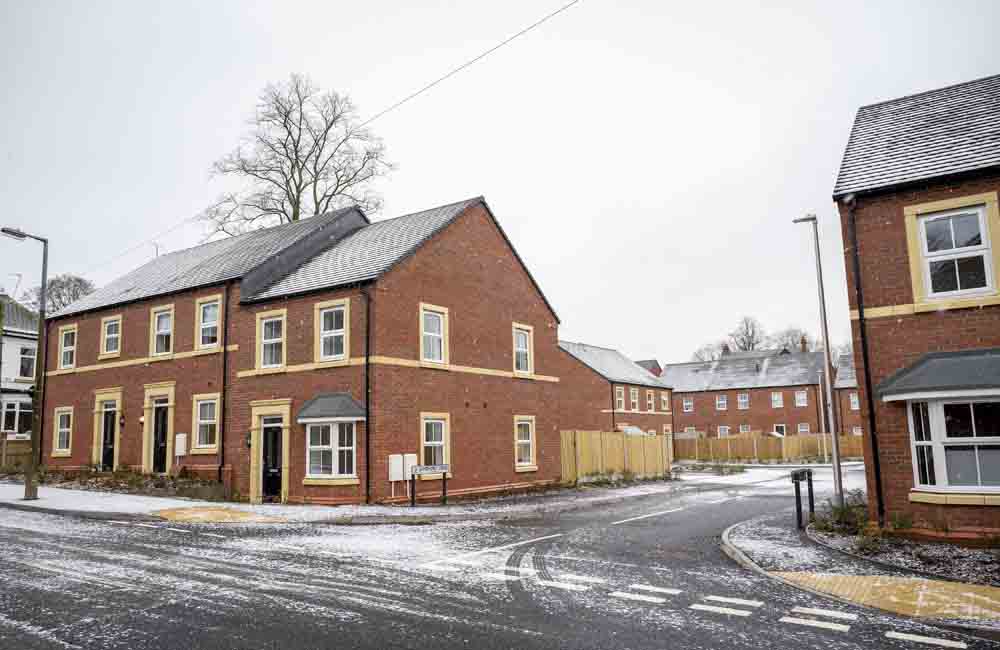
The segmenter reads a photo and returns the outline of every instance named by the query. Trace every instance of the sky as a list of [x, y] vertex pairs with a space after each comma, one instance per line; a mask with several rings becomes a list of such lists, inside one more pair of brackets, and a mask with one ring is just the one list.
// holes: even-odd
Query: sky
[[[1000, 2], [687, 2], [582, 0], [555, 18], [371, 124], [398, 168], [377, 186], [385, 201], [378, 220], [482, 194], [560, 316], [561, 338], [617, 348], [632, 358], [685, 362], [700, 345], [723, 337], [742, 315], [756, 316], [772, 331], [795, 325], [818, 333], [819, 317], [811, 230], [791, 220], [810, 212], [818, 216], [832, 342], [850, 340], [841, 228], [830, 193], [857, 107], [1000, 72]], [[321, 87], [350, 95], [364, 117], [384, 108], [561, 6], [567, 0], [432, 2], [46, 2], [0, 0], [0, 68], [6, 87], [0, 98], [0, 190], [6, 206], [0, 221], [50, 238], [50, 274], [78, 273], [101, 285], [165, 252], [197, 245], [208, 233], [197, 221], [157, 236], [205, 208], [223, 188], [208, 172], [213, 161], [239, 145], [262, 87], [301, 72]], [[40, 282], [40, 250], [34, 245], [0, 237], [0, 286], [19, 292]]]

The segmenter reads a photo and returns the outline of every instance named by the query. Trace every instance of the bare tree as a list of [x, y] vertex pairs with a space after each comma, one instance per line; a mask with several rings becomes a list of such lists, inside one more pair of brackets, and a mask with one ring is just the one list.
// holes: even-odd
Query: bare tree
[[[69, 305], [79, 299], [93, 292], [96, 288], [94, 284], [85, 278], [69, 274], [61, 274], [48, 279], [46, 294], [46, 311], [51, 314]], [[36, 312], [40, 309], [40, 286], [28, 290], [21, 295], [20, 302]]]
[[293, 74], [287, 82], [268, 85], [260, 95], [250, 132], [236, 150], [220, 159], [213, 166], [213, 175], [235, 179], [244, 184], [243, 190], [224, 193], [200, 215], [212, 225], [213, 233], [237, 234], [260, 227], [293, 222], [353, 204], [367, 211], [377, 211], [381, 206], [381, 198], [372, 187], [373, 181], [389, 172], [393, 166], [386, 160], [383, 142], [362, 126], [351, 100], [345, 95], [320, 91], [306, 76]]
[[768, 346], [773, 348], [780, 349], [784, 348], [792, 352], [800, 351], [803, 337], [805, 337], [806, 345], [806, 351], [817, 351], [821, 349], [821, 341], [805, 330], [797, 327], [789, 327], [770, 336], [767, 341]]
[[831, 352], [834, 356], [834, 358], [838, 358], [841, 355], [849, 355], [853, 356], [853, 345], [851, 341], [846, 341], [839, 344], [833, 345]]
[[718, 360], [722, 357], [725, 343], [720, 341], [703, 345], [696, 350], [692, 356], [692, 361], [697, 361], [706, 362]]
[[758, 349], [764, 344], [767, 339], [765, 331], [760, 321], [753, 317], [745, 316], [740, 319], [736, 328], [729, 333], [729, 338], [734, 348], [738, 351], [750, 351]]

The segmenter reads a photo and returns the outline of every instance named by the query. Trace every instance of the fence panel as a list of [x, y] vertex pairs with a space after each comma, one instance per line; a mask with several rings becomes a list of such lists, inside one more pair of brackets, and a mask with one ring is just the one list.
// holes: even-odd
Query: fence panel
[[561, 436], [561, 454], [562, 482], [568, 484], [596, 476], [616, 476], [627, 472], [646, 477], [661, 476], [669, 469], [672, 453], [669, 447], [669, 438], [661, 435], [653, 436], [633, 436], [618, 432], [580, 431], [562, 431]]

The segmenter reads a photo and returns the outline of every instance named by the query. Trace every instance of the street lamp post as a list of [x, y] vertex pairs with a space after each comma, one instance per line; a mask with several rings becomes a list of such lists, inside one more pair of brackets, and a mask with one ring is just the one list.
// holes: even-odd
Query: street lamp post
[[24, 500], [34, 500], [38, 499], [38, 489], [35, 480], [37, 472], [37, 465], [40, 454], [40, 445], [42, 414], [42, 398], [44, 390], [44, 371], [46, 360], [46, 332], [45, 327], [46, 307], [48, 239], [29, 234], [15, 228], [3, 227], [0, 232], [4, 235], [20, 241], [30, 238], [42, 243], [43, 251], [41, 281], [39, 296], [38, 342], [35, 363], [35, 383], [33, 395], [32, 414], [31, 453], [25, 472], [25, 483]]
[[817, 218], [815, 214], [808, 214], [803, 218], [794, 219], [792, 223], [811, 223], [814, 237], [817, 280], [824, 353], [824, 371], [826, 391], [827, 420], [832, 430], [831, 434], [835, 499], [838, 506], [843, 506], [844, 500], [840, 459], [839, 438], [834, 419], [831, 371], [831, 353], [826, 311]]

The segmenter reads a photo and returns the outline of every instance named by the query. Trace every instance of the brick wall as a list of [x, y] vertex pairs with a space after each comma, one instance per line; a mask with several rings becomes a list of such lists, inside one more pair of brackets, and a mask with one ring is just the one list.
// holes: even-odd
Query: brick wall
[[[625, 426], [634, 426], [646, 431], [654, 431], [658, 434], [663, 434], [665, 425], [673, 432], [673, 413], [671, 409], [671, 398], [669, 389], [652, 388], [645, 386], [613, 383], [614, 390], [621, 387], [624, 393], [624, 410], [615, 409], [612, 426], [609, 430], [620, 430]], [[638, 410], [634, 410], [630, 397], [632, 388], [639, 391], [639, 401]], [[648, 406], [647, 396], [651, 391], [654, 403], [651, 411]], [[665, 393], [667, 397], [667, 410], [662, 409], [662, 397]]]
[[[800, 423], [809, 424], [809, 432], [820, 432], [820, 406], [818, 385], [805, 385], [739, 390], [686, 392], [674, 392], [673, 399], [674, 432], [679, 433], [690, 427], [711, 437], [718, 437], [718, 426], [730, 426], [730, 435], [737, 435], [741, 424], [750, 424], [750, 431], [773, 431], [775, 424], [786, 424], [786, 434], [796, 434]], [[795, 406], [795, 393], [800, 390], [807, 391], [807, 405], [802, 407]], [[771, 401], [771, 392], [781, 392], [783, 396], [783, 408], [772, 408]], [[749, 393], [750, 398], [749, 409], [738, 409], [738, 393]], [[717, 395], [725, 395], [727, 399], [727, 410], [717, 410], [716, 405]], [[683, 402], [686, 396], [694, 399], [693, 412], [684, 413]]]
[[854, 427], [860, 427], [863, 433], [867, 428], [860, 409], [852, 410], [851, 405], [851, 395], [856, 394], [860, 397], [860, 390], [857, 388], [848, 388], [834, 390], [835, 397], [834, 397], [837, 410], [837, 420], [840, 425], [840, 432], [844, 434], [852, 434]]
[[[913, 300], [904, 216], [904, 206], [1000, 190], [1000, 175], [995, 172], [964, 179], [922, 184], [898, 191], [858, 197], [856, 211], [857, 233], [862, 266], [862, 281], [866, 308], [913, 304]], [[872, 385], [876, 386], [891, 374], [911, 364], [925, 353], [1000, 346], [1000, 305], [867, 319]], [[896, 403], [878, 403], [875, 408], [887, 517], [910, 513], [918, 525], [928, 530], [973, 531], [981, 529], [1000, 530], [1000, 509], [995, 507], [949, 506], [909, 503], [913, 480], [909, 432], [904, 406]], [[846, 206], [839, 204], [845, 243], [845, 258], [850, 309], [857, 309], [854, 285], [853, 253], [850, 244]], [[858, 321], [852, 320], [856, 368], [860, 384], [864, 373]], [[875, 489], [872, 470], [870, 437], [865, 438], [871, 513], [875, 517]], [[868, 434], [867, 413], [872, 403], [860, 387], [862, 425]], [[993, 246], [1000, 245], [994, 233]]]

